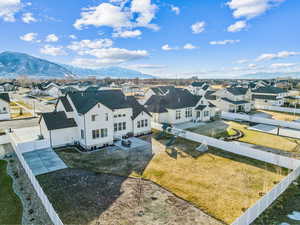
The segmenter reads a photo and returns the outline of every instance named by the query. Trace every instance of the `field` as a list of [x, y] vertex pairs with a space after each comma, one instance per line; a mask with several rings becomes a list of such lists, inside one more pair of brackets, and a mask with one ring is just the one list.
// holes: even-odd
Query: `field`
[[143, 178], [151, 180], [165, 188], [180, 197], [194, 204], [210, 215], [228, 224], [232, 222], [259, 199], [263, 194], [267, 192], [286, 175], [287, 171], [284, 169], [254, 160], [227, 153], [221, 150], [211, 149], [206, 154], [201, 154], [193, 149], [200, 144], [178, 138], [172, 149], [166, 150], [164, 146], [167, 140], [161, 140], [157, 143], [153, 138], [153, 147], [158, 147], [162, 148], [162, 152], [154, 156], [143, 173]]
[[38, 176], [38, 180], [64, 223], [65, 224], [98, 225], [131, 225], [135, 224], [144, 225], [156, 225], [161, 224], [184, 225], [221, 225], [222, 223], [208, 216], [200, 210], [183, 200], [178, 198], [171, 193], [158, 186], [149, 181], [100, 173], [96, 173], [85, 170], [77, 169], [65, 169], [48, 174]]
[[244, 133], [244, 137], [240, 138], [239, 141], [252, 144], [263, 146], [271, 148], [285, 151], [290, 152], [296, 152], [298, 148], [298, 145], [300, 145], [300, 140], [292, 138], [284, 137], [266, 133], [247, 129], [248, 126], [244, 124], [239, 123], [230, 121], [231, 122], [227, 122], [230, 127], [230, 128], [234, 128], [240, 130]]
[[[14, 119], [20, 119], [32, 117], [32, 114], [24, 109], [21, 109], [22, 108], [14, 103], [10, 108], [11, 108], [11, 118]], [[20, 114], [21, 110], [22, 110], [22, 115]]]
[[295, 115], [292, 113], [278, 112], [266, 110], [258, 110], [258, 112], [262, 112], [267, 114], [272, 115], [273, 119], [280, 120], [282, 120], [290, 122], [294, 120], [300, 119], [300, 115], [297, 114]]
[[8, 176], [6, 170], [7, 166], [7, 162], [2, 160], [0, 160], [0, 175], [1, 173], [0, 180], [0, 224], [21, 224], [22, 216], [22, 204], [20, 200], [16, 194], [14, 192], [12, 186], [12, 180], [10, 176]]
[[25, 101], [17, 101], [15, 102], [23, 106], [28, 109], [33, 109], [32, 105], [24, 102]]

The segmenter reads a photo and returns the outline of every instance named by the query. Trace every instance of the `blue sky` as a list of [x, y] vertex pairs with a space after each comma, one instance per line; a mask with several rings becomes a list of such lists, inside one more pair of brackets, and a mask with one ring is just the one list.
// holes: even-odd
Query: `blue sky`
[[26, 53], [56, 62], [70, 64], [83, 67], [121, 66], [164, 77], [189, 77], [195, 75], [201, 77], [233, 77], [243, 74], [266, 72], [300, 72], [300, 46], [300, 25], [300, 0], [191, 0], [187, 1], [179, 0], [75, 0], [0, 0], [0, 51], [16, 51]]

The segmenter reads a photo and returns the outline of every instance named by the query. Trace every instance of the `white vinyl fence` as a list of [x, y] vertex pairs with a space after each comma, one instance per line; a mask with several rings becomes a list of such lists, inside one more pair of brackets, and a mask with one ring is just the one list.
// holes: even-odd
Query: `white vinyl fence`
[[[205, 144], [236, 154], [266, 162], [271, 164], [290, 169], [297, 169], [300, 165], [300, 161], [298, 160], [272, 153], [263, 151], [242, 145], [237, 142], [228, 142], [209, 137], [191, 132], [175, 128], [171, 129], [170, 133], [177, 135], [186, 139]], [[152, 123], [152, 128], [159, 130], [162, 130], [162, 125], [157, 123]]]
[[[233, 222], [232, 225], [248, 225], [254, 221], [257, 217], [277, 199], [289, 186], [300, 174], [300, 161], [298, 160], [282, 156], [267, 152], [262, 151], [248, 147], [242, 146], [238, 144], [223, 141], [213, 138], [174, 128], [172, 128], [168, 133], [182, 137], [189, 140], [202, 143], [236, 154], [244, 156], [287, 168], [294, 170], [278, 184], [269, 192], [260, 199], [250, 208], [242, 215]], [[152, 128], [159, 130], [162, 130], [162, 124], [152, 123]]]
[[231, 120], [242, 120], [251, 122], [256, 123], [268, 124], [271, 125], [283, 127], [295, 129], [299, 129], [300, 131], [300, 123], [296, 122], [288, 122], [280, 120], [268, 119], [256, 116], [242, 114], [236, 113], [222, 112], [221, 114], [221, 118]]
[[247, 225], [251, 223], [266, 209], [279, 197], [300, 174], [300, 167], [297, 168], [297, 169], [292, 172], [286, 177], [270, 191], [255, 203], [251, 208], [247, 209], [245, 213], [235, 220], [231, 225]]
[[13, 141], [10, 143], [12, 143], [14, 150], [26, 173], [28, 176], [36, 192], [45, 208], [50, 218], [54, 225], [64, 225], [63, 223], [54, 209], [40, 185], [38, 181], [27, 164], [22, 154], [23, 151], [19, 148], [21, 147]]
[[267, 106], [259, 105], [254, 107], [257, 109], [261, 109], [273, 111], [284, 112], [299, 114], [300, 114], [300, 109], [294, 108], [283, 107], [275, 106]]

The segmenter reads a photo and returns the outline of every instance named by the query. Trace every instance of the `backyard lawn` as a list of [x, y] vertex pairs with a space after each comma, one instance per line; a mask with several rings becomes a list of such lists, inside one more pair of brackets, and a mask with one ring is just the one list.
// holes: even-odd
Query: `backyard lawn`
[[25, 101], [17, 101], [15, 102], [23, 106], [28, 109], [33, 109], [32, 105], [24, 102]]
[[0, 175], [1, 173], [0, 180], [0, 224], [21, 224], [22, 216], [22, 204], [20, 200], [13, 190], [11, 177], [7, 174], [6, 170], [7, 166], [7, 162], [2, 160], [0, 160]]
[[178, 138], [172, 148], [165, 149], [165, 145], [168, 139], [156, 141], [153, 138], [152, 143], [154, 148], [161, 148], [162, 152], [154, 156], [146, 168], [143, 174], [143, 178], [151, 180], [165, 188], [180, 197], [196, 205], [210, 215], [228, 224], [232, 222], [243, 213], [246, 209], [250, 207], [267, 192], [287, 174], [286, 170], [266, 163], [239, 156], [215, 149], [211, 149], [206, 153], [202, 154], [194, 150], [200, 144], [180, 138]]
[[244, 137], [240, 138], [239, 141], [252, 144], [263, 146], [276, 149], [291, 152], [295, 152], [298, 148], [296, 147], [300, 144], [300, 140], [297, 139], [280, 136], [275, 135], [257, 131], [247, 129], [247, 125], [231, 121], [227, 122], [227, 124], [231, 127], [229, 128], [234, 128], [240, 130], [244, 133]]
[[272, 115], [273, 119], [280, 120], [282, 120], [290, 122], [294, 120], [300, 119], [300, 115], [298, 114], [295, 115], [292, 113], [279, 112], [266, 110], [258, 110], [258, 112], [262, 112], [267, 114]]

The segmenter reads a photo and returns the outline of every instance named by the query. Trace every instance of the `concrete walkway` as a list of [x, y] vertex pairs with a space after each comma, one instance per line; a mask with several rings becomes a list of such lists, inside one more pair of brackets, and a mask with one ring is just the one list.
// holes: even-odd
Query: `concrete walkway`
[[42, 149], [29, 152], [23, 153], [23, 156], [28, 165], [32, 171], [34, 175], [38, 175], [47, 173], [52, 172], [58, 170], [67, 168], [66, 164], [65, 164], [53, 150], [49, 148], [50, 149]]

